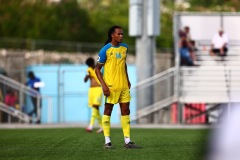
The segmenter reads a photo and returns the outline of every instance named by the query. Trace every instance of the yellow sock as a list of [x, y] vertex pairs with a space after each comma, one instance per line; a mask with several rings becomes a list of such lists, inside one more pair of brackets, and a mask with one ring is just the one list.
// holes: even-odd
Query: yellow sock
[[104, 115], [102, 117], [102, 125], [105, 138], [106, 136], [110, 137], [110, 116]]
[[96, 118], [99, 111], [95, 108], [92, 108], [92, 112], [90, 121], [90, 125], [93, 126]]
[[99, 110], [97, 110], [97, 114], [96, 118], [98, 121], [99, 126], [102, 128], [102, 118]]
[[121, 116], [121, 123], [124, 136], [125, 137], [130, 137], [130, 116], [128, 115], [123, 115], [125, 116]]

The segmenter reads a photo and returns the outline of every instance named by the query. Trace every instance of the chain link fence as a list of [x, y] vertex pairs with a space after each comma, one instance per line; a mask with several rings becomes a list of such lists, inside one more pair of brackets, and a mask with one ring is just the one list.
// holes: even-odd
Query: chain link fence
[[[95, 53], [99, 51], [103, 46], [103, 43], [87, 43], [68, 41], [64, 41], [44, 40], [27, 39], [7, 38], [0, 38], [0, 48], [12, 49], [29, 50], [31, 51], [38, 50], [52, 51], [73, 53]], [[130, 45], [129, 46], [129, 53], [131, 54], [135, 54], [135, 47]]]

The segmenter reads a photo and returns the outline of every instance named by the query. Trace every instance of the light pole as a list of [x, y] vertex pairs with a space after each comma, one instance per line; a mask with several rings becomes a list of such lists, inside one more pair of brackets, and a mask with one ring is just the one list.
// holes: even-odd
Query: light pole
[[[160, 33], [160, 0], [130, 0], [129, 30], [129, 35], [136, 37], [136, 54], [137, 60], [136, 64], [137, 68], [137, 81], [139, 82], [154, 75], [155, 61], [154, 62], [156, 50], [156, 38]], [[137, 91], [137, 107], [138, 109], [146, 107], [152, 104], [154, 98], [153, 94], [154, 90], [152, 85], [148, 87]]]

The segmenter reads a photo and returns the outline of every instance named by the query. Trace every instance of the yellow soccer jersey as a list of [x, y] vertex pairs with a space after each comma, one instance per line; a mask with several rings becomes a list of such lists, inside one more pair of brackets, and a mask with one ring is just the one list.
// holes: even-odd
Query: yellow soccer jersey
[[90, 76], [94, 78], [99, 85], [101, 85], [101, 84], [96, 75], [95, 71], [96, 70], [91, 67], [90, 66], [87, 70], [87, 74], [88, 72]]
[[108, 43], [101, 49], [98, 56], [98, 63], [103, 64], [103, 78], [105, 82], [111, 91], [122, 91], [128, 89], [129, 89], [128, 84], [126, 73], [126, 69], [125, 69], [127, 53], [128, 46], [126, 44], [122, 43], [121, 43], [117, 46], [112, 46], [111, 43]]

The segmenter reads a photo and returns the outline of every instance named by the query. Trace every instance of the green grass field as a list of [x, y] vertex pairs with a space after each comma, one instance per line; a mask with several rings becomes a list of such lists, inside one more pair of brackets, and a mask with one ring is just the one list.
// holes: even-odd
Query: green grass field
[[115, 128], [111, 129], [111, 139], [115, 149], [113, 150], [107, 150], [103, 149], [104, 138], [103, 134], [89, 133], [85, 132], [84, 128], [55, 128], [53, 129], [0, 129], [0, 159], [7, 160], [35, 159], [54, 160], [60, 160], [64, 159], [75, 160], [97, 160], [101, 159], [112, 160], [198, 160], [203, 159], [204, 154], [207, 144], [209, 129], [143, 129], [131, 128], [131, 140], [143, 147], [143, 149], [123, 149], [123, 139], [122, 130], [119, 128]]

